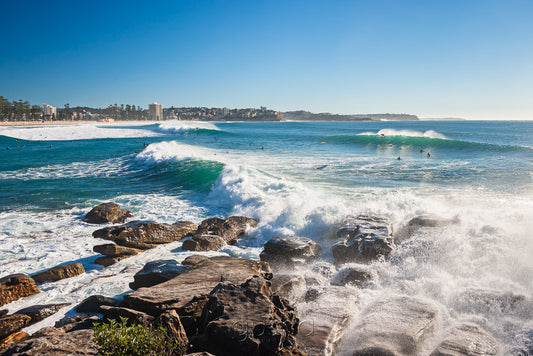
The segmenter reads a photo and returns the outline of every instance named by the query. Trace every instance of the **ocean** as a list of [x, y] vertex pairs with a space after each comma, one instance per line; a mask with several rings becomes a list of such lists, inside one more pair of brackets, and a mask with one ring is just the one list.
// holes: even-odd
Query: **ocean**
[[[533, 121], [433, 121], [216, 123], [168, 121], [158, 123], [9, 127], [0, 128], [0, 277], [14, 273], [30, 274], [68, 262], [82, 262], [88, 273], [69, 279], [40, 285], [41, 293], [4, 306], [12, 312], [31, 305], [64, 302], [77, 303], [90, 295], [120, 296], [128, 292], [133, 276], [147, 261], [170, 258], [180, 261], [195, 253], [181, 250], [181, 242], [163, 245], [104, 268], [93, 263], [98, 256], [91, 248], [103, 242], [90, 236], [99, 227], [82, 221], [85, 214], [95, 205], [112, 200], [132, 212], [132, 219], [172, 223], [183, 219], [199, 223], [205, 218], [244, 215], [258, 219], [260, 224], [236, 245], [204, 254], [210, 256], [225, 254], [257, 259], [265, 242], [274, 237], [295, 235], [311, 238], [324, 247], [324, 260], [333, 261], [330, 248], [336, 231], [347, 217], [365, 213], [389, 218], [397, 232], [412, 218], [423, 215], [455, 220], [455, 224], [420, 230], [399, 246], [391, 258], [375, 261], [372, 265], [378, 275], [360, 290], [359, 302], [352, 312], [355, 317], [372, 302], [389, 295], [411, 295], [430, 300], [441, 312], [441, 329], [458, 321], [473, 321], [495, 336], [505, 354], [528, 354], [533, 346]], [[68, 309], [26, 329], [31, 333], [58, 320]], [[501, 297], [497, 308], [479, 296], [492, 293]], [[349, 346], [350, 334], [345, 337]]]

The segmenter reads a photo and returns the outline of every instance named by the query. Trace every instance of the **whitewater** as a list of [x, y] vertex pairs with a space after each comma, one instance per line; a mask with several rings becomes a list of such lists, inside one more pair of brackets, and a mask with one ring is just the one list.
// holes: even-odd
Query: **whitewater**
[[[355, 317], [370, 304], [391, 295], [411, 295], [430, 301], [441, 312], [440, 329], [464, 320], [478, 324], [495, 336], [504, 355], [528, 354], [533, 348], [533, 194], [533, 122], [500, 121], [316, 122], [227, 123], [166, 121], [158, 123], [9, 127], [0, 128], [0, 278], [13, 273], [32, 274], [62, 264], [81, 262], [88, 273], [61, 281], [39, 285], [41, 293], [2, 306], [12, 312], [35, 304], [72, 303], [53, 316], [24, 330], [31, 333], [69, 314], [74, 306], [89, 295], [121, 296], [131, 291], [128, 285], [148, 260], [173, 259], [179, 262], [197, 252], [183, 251], [179, 242], [162, 245], [105, 268], [95, 264], [94, 246], [104, 243], [90, 236], [99, 226], [83, 222], [84, 215], [95, 205], [112, 200], [132, 212], [132, 219], [168, 223], [185, 220], [196, 222], [215, 216], [245, 215], [260, 221], [238, 244], [202, 255], [227, 255], [258, 259], [264, 243], [275, 236], [305, 236], [322, 245], [325, 260], [333, 262], [331, 251], [335, 233], [347, 217], [367, 214], [389, 218], [395, 235], [403, 233], [409, 220], [418, 216], [431, 216], [455, 222], [446, 226], [418, 229], [390, 257], [371, 263], [377, 275], [359, 290], [358, 304], [350, 311]], [[490, 307], [480, 295], [495, 293], [503, 297], [501, 308]], [[351, 335], [347, 335], [341, 353], [350, 349]]]

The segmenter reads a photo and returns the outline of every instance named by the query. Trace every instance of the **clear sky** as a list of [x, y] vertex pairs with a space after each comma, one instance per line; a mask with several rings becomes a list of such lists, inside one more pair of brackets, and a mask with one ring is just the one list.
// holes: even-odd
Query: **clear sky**
[[107, 1], [2, 0], [0, 10], [0, 94], [11, 100], [25, 99], [34, 104], [104, 106], [116, 103], [141, 105], [145, 108], [155, 100], [164, 106], [251, 107], [265, 106], [282, 111], [303, 109], [315, 112], [353, 113], [407, 113], [427, 117], [458, 117], [474, 119], [533, 119], [533, 0], [353, 0], [349, 1], [275, 0]]

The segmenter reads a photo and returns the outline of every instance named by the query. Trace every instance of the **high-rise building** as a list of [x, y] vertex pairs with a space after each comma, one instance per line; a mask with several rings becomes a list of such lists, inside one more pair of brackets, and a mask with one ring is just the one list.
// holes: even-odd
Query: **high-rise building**
[[57, 118], [57, 108], [47, 104], [43, 104], [43, 114], [44, 118], [48, 119]]
[[149, 104], [149, 114], [150, 120], [162, 120], [163, 118], [162, 105], [155, 102], [151, 104]]

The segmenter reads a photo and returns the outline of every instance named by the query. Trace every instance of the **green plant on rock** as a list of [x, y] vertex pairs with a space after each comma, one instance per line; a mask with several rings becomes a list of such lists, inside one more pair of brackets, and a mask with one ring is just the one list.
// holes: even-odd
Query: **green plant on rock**
[[147, 326], [139, 324], [128, 325], [127, 318], [120, 317], [119, 323], [114, 319], [108, 319], [108, 323], [95, 323], [93, 327], [94, 335], [93, 339], [96, 345], [99, 355], [104, 356], [178, 356], [184, 354], [186, 346], [178, 340], [168, 336], [166, 330], [161, 327], [153, 329]]

